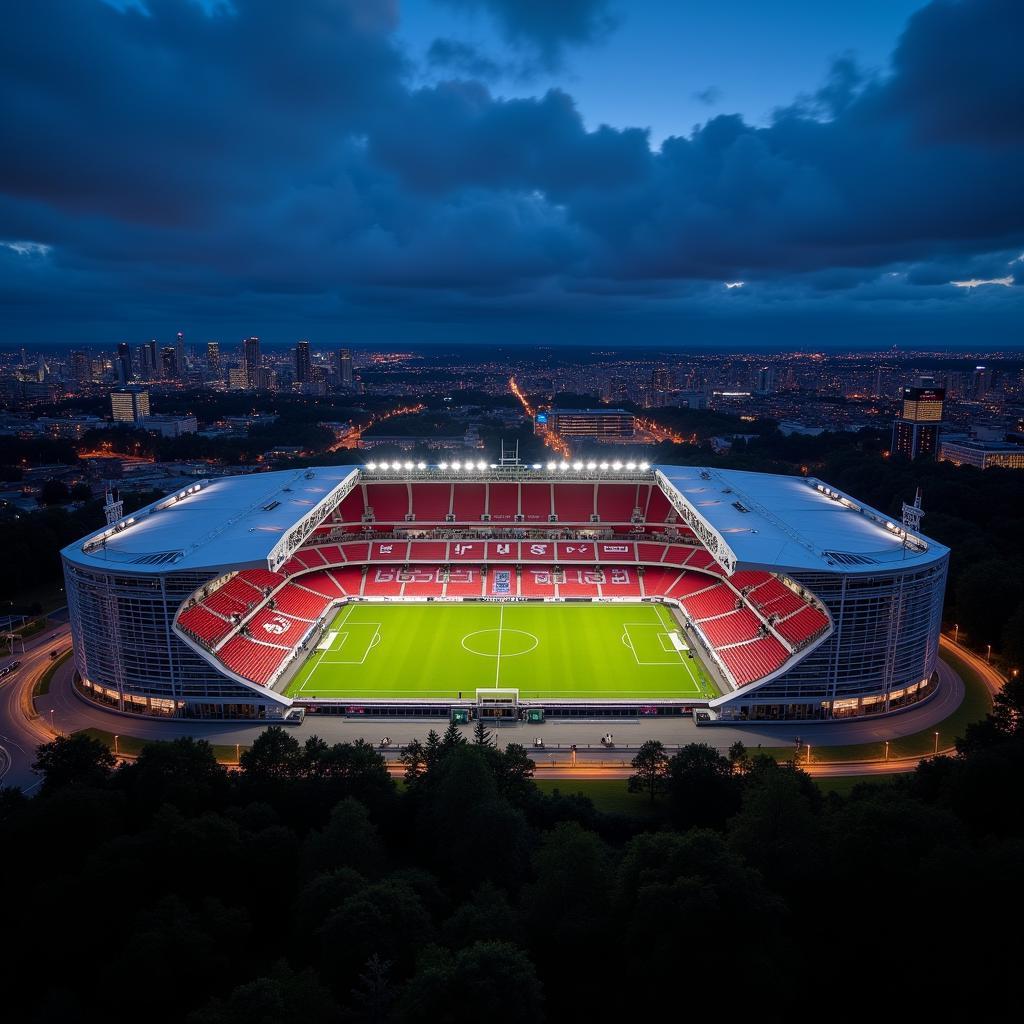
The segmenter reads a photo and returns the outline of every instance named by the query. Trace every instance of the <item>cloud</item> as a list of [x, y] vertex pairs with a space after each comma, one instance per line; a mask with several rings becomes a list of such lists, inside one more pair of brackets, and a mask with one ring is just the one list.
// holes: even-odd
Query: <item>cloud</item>
[[[909, 20], [889, 69], [871, 76], [841, 57], [821, 88], [758, 127], [724, 114], [653, 149], [644, 129], [587, 126], [569, 92], [556, 88], [535, 96], [499, 96], [482, 79], [494, 76], [485, 56], [453, 39], [435, 42], [435, 66], [451, 69], [459, 80], [420, 86], [396, 39], [396, 8], [369, 0], [308, 0], [301, 17], [276, 0], [235, 0], [230, 8], [157, 0], [121, 11], [101, 2], [54, 6], [43, 0], [20, 7], [0, 38], [0, 240], [0, 292], [8, 341], [64, 323], [105, 336], [114, 324], [137, 323], [147, 336], [163, 323], [185, 320], [206, 325], [345, 324], [372, 336], [410, 324], [417, 336], [476, 337], [490, 331], [614, 337], [621, 316], [623, 337], [678, 337], [678, 317], [693, 317], [710, 334], [740, 317], [817, 333], [830, 310], [838, 336], [862, 316], [953, 332], [968, 313], [1009, 336], [1019, 328], [1021, 288], [950, 288], [950, 283], [1001, 281], [1024, 250], [1024, 128], [1018, 115], [1024, 71], [1004, 39], [1024, 35], [1024, 5], [1003, 0], [933, 3]], [[606, 4], [567, 5], [576, 15], [544, 13], [530, 39], [560, 39], [555, 51], [600, 37], [592, 22], [608, 15]], [[955, 95], [938, 105], [933, 93], [956, 50]], [[540, 5], [523, 4], [521, 16], [541, 18]]]
[[616, 26], [616, 18], [611, 14], [609, 0], [440, 0], [452, 8], [474, 14], [484, 13], [492, 19], [507, 42], [515, 46], [534, 50], [548, 70], [557, 70], [562, 64], [566, 48], [574, 46], [591, 45], [604, 39]]
[[983, 286], [992, 285], [1006, 287], [1010, 287], [1014, 284], [1015, 280], [1011, 274], [1000, 278], [980, 279], [975, 278], [966, 280], [956, 280], [948, 282], [955, 287], [970, 290]]
[[692, 98], [698, 102], [707, 106], [715, 106], [721, 99], [723, 94], [721, 89], [714, 85], [710, 85], [692, 93]]

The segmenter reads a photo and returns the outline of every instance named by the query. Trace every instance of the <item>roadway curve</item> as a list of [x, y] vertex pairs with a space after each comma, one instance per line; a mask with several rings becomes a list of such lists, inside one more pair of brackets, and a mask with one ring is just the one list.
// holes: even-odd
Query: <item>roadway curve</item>
[[[923, 704], [886, 717], [832, 722], [753, 723], [745, 726], [697, 727], [691, 719], [549, 721], [545, 726], [511, 725], [499, 729], [499, 743], [518, 742], [530, 748], [536, 736], [544, 737], [545, 752], [537, 751], [538, 778], [624, 777], [633, 750], [647, 739], [657, 739], [670, 746], [703, 741], [724, 751], [739, 739], [749, 748], [787, 746], [799, 737], [827, 759], [826, 746], [886, 741], [927, 729], [949, 718], [963, 700], [964, 683], [946, 662], [940, 662], [940, 685], [935, 695]], [[72, 689], [73, 667], [70, 660], [59, 668], [46, 695], [32, 708], [31, 689], [50, 662], [49, 651], [68, 647], [68, 627], [64, 623], [29, 643], [20, 668], [0, 682], [0, 744], [10, 762], [2, 783], [30, 790], [39, 782], [31, 771], [35, 747], [53, 736], [92, 727], [114, 733], [148, 739], [165, 739], [188, 735], [227, 745], [248, 745], [267, 724], [162, 720], [119, 714], [87, 702]], [[386, 734], [393, 741], [393, 749], [415, 738], [423, 739], [430, 728], [443, 729], [444, 722], [363, 720], [307, 715], [303, 724], [289, 727], [301, 741], [316, 733], [330, 742], [363, 739], [376, 743]], [[812, 765], [814, 774], [852, 775], [913, 770], [917, 760], [889, 760]], [[997, 672], [983, 660], [944, 637], [942, 643], [972, 664], [994, 694], [1003, 682]], [[608, 731], [614, 733], [615, 751], [603, 749], [599, 738]], [[578, 745], [578, 766], [568, 764], [568, 746]], [[947, 749], [953, 738], [942, 736], [942, 747]], [[0, 774], [6, 756], [0, 753]]]

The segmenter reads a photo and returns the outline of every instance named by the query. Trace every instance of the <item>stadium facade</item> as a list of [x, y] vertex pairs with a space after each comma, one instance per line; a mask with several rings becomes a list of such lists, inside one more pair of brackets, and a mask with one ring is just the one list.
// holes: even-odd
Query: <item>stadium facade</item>
[[694, 467], [552, 463], [529, 467], [457, 462], [435, 466], [398, 462], [284, 471], [202, 480], [115, 522], [62, 551], [79, 692], [116, 710], [151, 715], [204, 718], [278, 718], [296, 713], [449, 714], [456, 702], [291, 700], [283, 692], [342, 604], [358, 601], [658, 601], [670, 607], [687, 646], [698, 654], [722, 693], [710, 701], [547, 702], [547, 714], [678, 714], [699, 711], [724, 720], [830, 719], [887, 713], [917, 703], [934, 690], [948, 549], [817, 479]]

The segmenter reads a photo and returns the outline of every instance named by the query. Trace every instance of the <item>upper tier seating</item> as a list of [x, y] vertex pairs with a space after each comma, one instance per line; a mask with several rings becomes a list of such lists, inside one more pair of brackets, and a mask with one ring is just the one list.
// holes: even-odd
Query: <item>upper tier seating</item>
[[[338, 579], [337, 575], [347, 570], [339, 568], [331, 570], [323, 570], [306, 574], [298, 578], [295, 582], [303, 588], [332, 599], [345, 596], [345, 592]], [[356, 586], [361, 578], [361, 571], [356, 568]]]
[[650, 524], [664, 524], [669, 518], [671, 514], [674, 518], [675, 513], [667, 498], [659, 487], [652, 487], [645, 513], [645, 521]]
[[524, 483], [521, 487], [521, 501], [522, 513], [526, 522], [531, 523], [547, 523], [552, 513], [552, 488], [550, 484], [539, 484]]
[[595, 512], [595, 485], [591, 483], [584, 484], [568, 483], [560, 484], [554, 487], [555, 505], [555, 513], [560, 523], [589, 523]]
[[683, 575], [682, 570], [675, 568], [647, 566], [644, 571], [644, 594], [649, 597], [658, 597], [667, 596], [669, 589], [678, 578]]
[[451, 510], [453, 483], [417, 483], [411, 487], [412, 492], [413, 512], [416, 522], [430, 522], [443, 523]]
[[357, 523], [361, 521], [365, 506], [363, 490], [362, 486], [357, 486], [344, 498], [334, 513], [333, 522]]
[[600, 482], [597, 491], [597, 513], [603, 523], [614, 522], [630, 522], [634, 510], [647, 501], [646, 489], [645, 485], [607, 483]]
[[519, 511], [519, 485], [515, 483], [490, 483], [488, 487], [488, 513], [492, 522], [513, 522]]
[[410, 511], [410, 486], [404, 483], [372, 483], [366, 485], [366, 504], [373, 509], [375, 522], [382, 523], [404, 522]]
[[464, 483], [454, 488], [453, 511], [456, 523], [480, 523], [485, 512], [486, 485], [482, 483]]

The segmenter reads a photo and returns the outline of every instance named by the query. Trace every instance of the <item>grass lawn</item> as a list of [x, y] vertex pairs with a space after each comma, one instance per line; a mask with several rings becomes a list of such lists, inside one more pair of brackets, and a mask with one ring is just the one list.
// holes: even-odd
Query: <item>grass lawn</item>
[[[965, 689], [964, 699], [958, 709], [948, 718], [934, 726], [890, 741], [889, 758], [918, 757], [931, 754], [935, 746], [935, 731], [939, 732], [939, 749], [949, 747], [957, 737], [962, 736], [967, 725], [983, 719], [991, 707], [991, 695], [984, 681], [968, 663], [951, 651], [943, 649], [940, 656], [963, 678]], [[815, 761], [853, 761], [885, 757], [885, 740], [873, 742], [840, 746], [818, 746], [811, 752]], [[757, 751], [782, 760], [793, 758], [793, 746], [772, 748], [762, 748]]]
[[673, 638], [680, 630], [666, 608], [655, 604], [358, 604], [343, 608], [287, 688], [288, 696], [310, 698], [441, 698], [474, 697], [477, 688], [516, 688], [524, 700], [712, 698], [719, 693], [698, 660], [675, 648]]
[[[144, 745], [158, 741], [150, 739], [144, 739], [124, 734], [118, 734], [117, 753], [131, 757], [137, 756]], [[219, 762], [234, 764], [236, 760], [236, 749], [234, 745], [226, 744], [213, 744], [213, 750], [216, 758]], [[96, 728], [88, 728], [77, 732], [98, 740], [110, 749], [114, 751], [114, 733]], [[249, 747], [242, 745], [239, 752], [245, 752]]]
[[664, 797], [658, 797], [652, 805], [648, 795], [643, 793], [629, 793], [626, 779], [580, 780], [548, 780], [535, 778], [534, 782], [538, 789], [547, 794], [557, 790], [564, 795], [580, 794], [590, 799], [598, 810], [605, 813], [618, 814], [639, 818], [661, 818], [667, 811], [667, 802]]
[[56, 671], [72, 656], [73, 650], [69, 648], [57, 658], [53, 660], [46, 670], [40, 677], [33, 690], [33, 698], [47, 694]]

